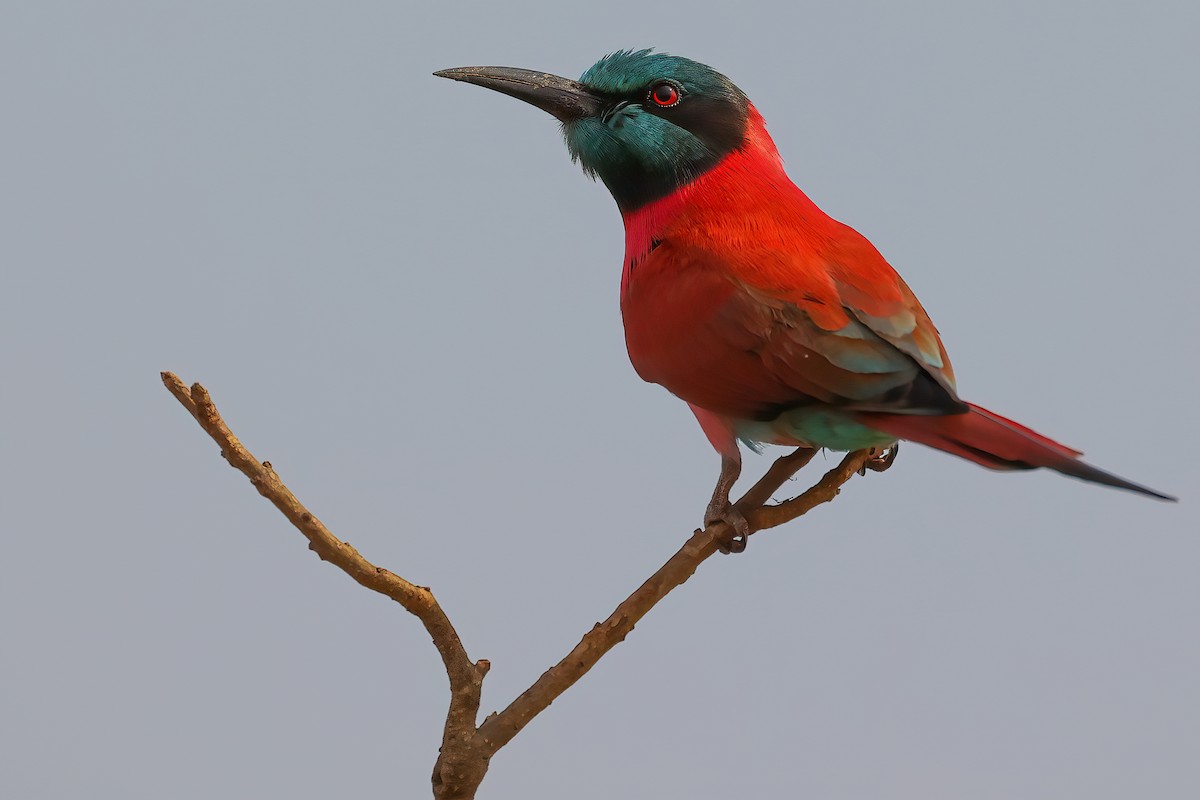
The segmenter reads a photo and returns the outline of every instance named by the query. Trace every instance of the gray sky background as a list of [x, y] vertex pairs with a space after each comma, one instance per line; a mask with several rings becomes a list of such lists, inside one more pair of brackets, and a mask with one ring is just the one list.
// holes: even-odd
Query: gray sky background
[[865, 232], [915, 288], [943, 332], [965, 396], [1087, 451], [1092, 462], [1183, 498], [1172, 506], [1042, 473], [1001, 475], [911, 445], [890, 473], [853, 481], [836, 503], [753, 541], [745, 557], [712, 559], [609, 657], [496, 758], [481, 798], [1190, 798], [1200, 796], [1200, 539], [1194, 519], [1200, 464], [1196, 239], [1199, 123], [1196, 3], [608, 3], [579, 10], [558, 3], [64, 2], [0, 2], [0, 346], [4, 375], [0, 440], [0, 795], [8, 798], [425, 797], [447, 698], [442, 666], [418, 622], [311, 556], [297, 533], [233, 470], [158, 382], [162, 368], [207, 384], [232, 426], [335, 531], [377, 562], [435, 590], [474, 656], [492, 659], [483, 711], [503, 707], [677, 548], [699, 520], [718, 462], [684, 405], [634, 376], [624, 353], [617, 298], [623, 233], [612, 200], [569, 162], [552, 118], [509, 98], [430, 77], [434, 69], [479, 63], [524, 66], [576, 76], [607, 50], [651, 45], [708, 62], [730, 75], [762, 109], [793, 176], [827, 211]]

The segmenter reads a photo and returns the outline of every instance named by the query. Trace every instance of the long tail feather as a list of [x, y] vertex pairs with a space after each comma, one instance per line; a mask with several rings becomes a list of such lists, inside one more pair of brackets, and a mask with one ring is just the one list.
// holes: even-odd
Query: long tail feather
[[1044, 467], [1087, 481], [1123, 489], [1168, 501], [1176, 499], [1094, 467], [1079, 459], [1081, 453], [1056, 442], [1026, 427], [973, 404], [969, 404], [969, 413], [940, 416], [865, 413], [860, 415], [863, 423], [901, 439], [915, 441], [964, 458], [986, 467], [999, 470], [1020, 470]]

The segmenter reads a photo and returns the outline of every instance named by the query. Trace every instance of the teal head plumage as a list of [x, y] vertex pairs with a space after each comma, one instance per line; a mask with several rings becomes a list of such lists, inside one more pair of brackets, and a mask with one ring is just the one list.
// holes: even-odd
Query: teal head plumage
[[511, 68], [471, 67], [438, 72], [440, 76], [481, 84], [542, 107], [560, 119], [569, 152], [588, 174], [601, 179], [625, 212], [667, 195], [704, 173], [744, 141], [750, 106], [745, 94], [724, 75], [695, 60], [648, 50], [620, 50], [606, 56], [585, 71], [578, 82], [542, 73]]

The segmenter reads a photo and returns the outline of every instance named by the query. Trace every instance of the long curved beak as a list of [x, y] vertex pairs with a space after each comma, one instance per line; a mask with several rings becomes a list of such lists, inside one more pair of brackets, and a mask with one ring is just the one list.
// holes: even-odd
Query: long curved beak
[[579, 82], [551, 74], [518, 68], [502, 67], [461, 67], [433, 72], [435, 76], [479, 85], [527, 102], [551, 114], [564, 123], [574, 121], [599, 114], [603, 100]]

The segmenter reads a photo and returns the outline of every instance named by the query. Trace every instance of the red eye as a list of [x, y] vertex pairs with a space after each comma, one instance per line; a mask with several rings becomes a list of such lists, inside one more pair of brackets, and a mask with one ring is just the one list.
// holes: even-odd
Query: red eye
[[680, 99], [680, 92], [677, 86], [668, 82], [662, 82], [653, 86], [650, 92], [649, 98], [659, 107], [671, 107], [679, 103]]

